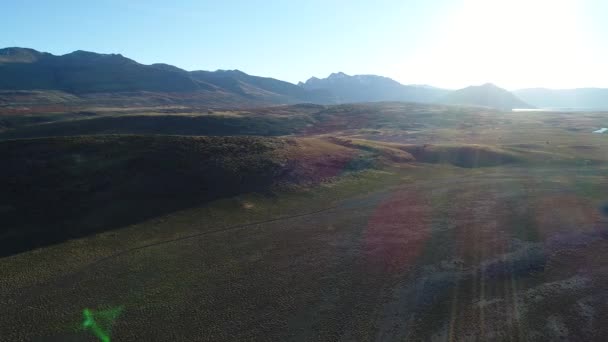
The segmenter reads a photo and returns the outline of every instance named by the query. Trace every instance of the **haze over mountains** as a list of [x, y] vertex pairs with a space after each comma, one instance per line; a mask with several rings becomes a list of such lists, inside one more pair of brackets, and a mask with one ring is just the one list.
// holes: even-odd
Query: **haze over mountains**
[[[25, 48], [0, 48], [0, 103], [18, 103], [29, 96], [31, 101], [72, 101], [76, 99], [90, 101], [135, 101], [146, 103], [185, 103], [212, 106], [248, 106], [303, 103], [332, 104], [365, 102], [394, 101], [482, 106], [506, 110], [517, 108], [552, 107], [571, 107], [608, 108], [608, 89], [586, 89], [564, 90], [532, 89], [520, 90], [512, 93], [491, 84], [470, 87], [455, 91], [420, 85], [404, 85], [390, 78], [373, 75], [360, 75], [350, 76], [341, 72], [335, 73], [324, 79], [313, 77], [297, 85], [276, 79], [249, 75], [239, 70], [187, 71], [168, 64], [144, 65], [118, 54], [101, 54], [83, 51], [77, 51], [60, 56]], [[59, 93], [47, 96], [50, 91]]]
[[559, 90], [540, 88], [526, 89], [518, 90], [514, 92], [519, 98], [540, 108], [571, 109], [591, 110], [596, 109], [608, 109], [608, 89], [596, 88], [565, 89]]

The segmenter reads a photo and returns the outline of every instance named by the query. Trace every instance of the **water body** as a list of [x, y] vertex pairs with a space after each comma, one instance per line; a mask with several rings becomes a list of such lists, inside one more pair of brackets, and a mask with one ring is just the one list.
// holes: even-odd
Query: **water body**
[[511, 110], [514, 112], [608, 112], [608, 108], [604, 107], [599, 107], [595, 108], [591, 107], [570, 108], [562, 107], [554, 107], [550, 108], [538, 108], [534, 109], [516, 108]]

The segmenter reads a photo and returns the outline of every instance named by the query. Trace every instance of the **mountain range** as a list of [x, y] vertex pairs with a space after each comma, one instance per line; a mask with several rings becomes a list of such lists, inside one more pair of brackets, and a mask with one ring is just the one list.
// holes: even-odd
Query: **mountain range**
[[[302, 103], [331, 104], [388, 101], [396, 101], [480, 106], [508, 110], [515, 108], [552, 107], [608, 107], [608, 89], [582, 89], [563, 91], [556, 91], [545, 89], [531, 89], [509, 92], [491, 84], [469, 87], [455, 91], [422, 85], [404, 85], [390, 78], [373, 75], [347, 75], [341, 72], [334, 73], [323, 79], [313, 77], [306, 81], [295, 84], [271, 78], [249, 75], [239, 70], [187, 71], [168, 64], [157, 64], [145, 65], [118, 54], [102, 54], [84, 51], [77, 51], [59, 56], [26, 48], [0, 48], [0, 104], [19, 103], [25, 95], [35, 94], [33, 102], [43, 98], [52, 102], [56, 98], [87, 101], [113, 101], [129, 103], [185, 103], [211, 106], [249, 106]], [[39, 96], [40, 92], [60, 92], [59, 96]]]

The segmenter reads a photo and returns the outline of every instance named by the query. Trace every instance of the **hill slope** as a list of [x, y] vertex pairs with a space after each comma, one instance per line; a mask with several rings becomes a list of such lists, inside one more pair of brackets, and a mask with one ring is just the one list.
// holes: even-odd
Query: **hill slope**
[[3, 222], [0, 228], [0, 257], [37, 247], [124, 226], [166, 213], [218, 199], [251, 192], [266, 192], [284, 184], [314, 184], [336, 176], [355, 167], [348, 164], [366, 152], [348, 148], [313, 138], [220, 137], [128, 136], [103, 135], [99, 136], [58, 137], [0, 142], [0, 186], [4, 191], [0, 192], [0, 212]]
[[492, 84], [488, 83], [480, 86], [472, 86], [451, 92], [441, 98], [439, 102], [447, 104], [462, 105], [468, 105], [488, 107], [504, 110], [510, 110], [516, 108], [534, 108], [523, 101], [513, 94], [504, 89], [498, 87]]

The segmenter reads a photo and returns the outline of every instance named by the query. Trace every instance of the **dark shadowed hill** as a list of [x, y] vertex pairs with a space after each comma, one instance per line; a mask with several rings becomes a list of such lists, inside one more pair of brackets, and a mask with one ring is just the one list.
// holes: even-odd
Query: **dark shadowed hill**
[[265, 190], [282, 171], [283, 166], [275, 151], [285, 145], [283, 140], [247, 137], [242, 138], [128, 137], [104, 136], [24, 140], [0, 143], [0, 156], [3, 166], [0, 172], [3, 191], [0, 195], [3, 223], [0, 233], [1, 255], [113, 228], [151, 216], [151, 212], [163, 212], [216, 198], [247, 191]]
[[186, 74], [165, 68], [143, 65], [118, 54], [100, 54], [83, 51], [77, 51], [61, 56], [57, 56], [29, 49], [15, 48], [0, 49], [0, 89], [7, 90], [60, 90], [75, 94], [103, 92], [154, 91], [165, 92], [189, 92], [215, 89], [212, 85], [195, 81]]
[[333, 102], [338, 103], [370, 102], [387, 101], [430, 102], [434, 101], [447, 92], [447, 90], [425, 86], [417, 86], [403, 85], [392, 79], [385, 77], [373, 75], [357, 75], [351, 76], [341, 72], [331, 74], [328, 78], [321, 79], [314, 77], [304, 83], [300, 83], [301, 87], [308, 90], [325, 90], [331, 93]]
[[0, 142], [0, 189], [0, 213], [2, 220], [0, 227], [0, 257], [90, 234], [117, 228], [213, 200], [251, 192], [268, 193], [285, 186], [308, 186], [329, 180], [345, 172], [356, 171], [372, 167], [383, 157], [381, 151], [370, 151], [342, 146], [319, 138], [223, 137], [144, 136], [100, 135], [95, 136], [57, 137], [8, 141]]
[[516, 108], [534, 108], [523, 101], [513, 94], [506, 90], [489, 83], [479, 86], [472, 86], [451, 92], [443, 97], [439, 100], [442, 103], [458, 105], [468, 105], [488, 107], [504, 110], [510, 110]]

